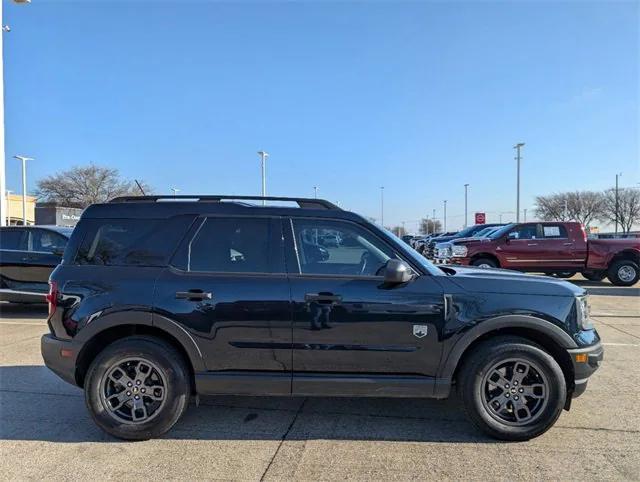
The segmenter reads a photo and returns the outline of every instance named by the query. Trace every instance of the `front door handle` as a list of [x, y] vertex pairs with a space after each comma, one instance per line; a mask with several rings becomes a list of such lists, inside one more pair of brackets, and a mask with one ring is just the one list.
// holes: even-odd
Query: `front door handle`
[[176, 299], [187, 299], [191, 301], [199, 301], [207, 299], [212, 299], [212, 292], [205, 292], [201, 290], [197, 289], [193, 289], [188, 291], [179, 291], [175, 293]]
[[531, 246], [536, 246], [539, 244], [535, 243], [529, 243], [526, 245]]
[[569, 242], [563, 243], [564, 246], [570, 246], [574, 244], [570, 242]]
[[305, 296], [305, 302], [318, 302], [333, 303], [342, 301], [342, 296], [329, 293], [306, 293]]

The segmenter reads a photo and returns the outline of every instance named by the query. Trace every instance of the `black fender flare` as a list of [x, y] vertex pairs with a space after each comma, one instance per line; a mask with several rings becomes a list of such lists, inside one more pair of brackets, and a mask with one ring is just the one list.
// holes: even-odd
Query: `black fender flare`
[[142, 325], [156, 328], [164, 332], [175, 339], [179, 343], [186, 353], [195, 372], [206, 370], [201, 350], [200, 349], [193, 338], [188, 331], [176, 322], [168, 318], [150, 311], [138, 310], [124, 310], [106, 314], [103, 316], [95, 316], [92, 320], [88, 321], [83, 329], [78, 332], [78, 334], [74, 340], [74, 344], [84, 347], [87, 342], [104, 331], [117, 326], [130, 325]]
[[479, 323], [462, 335], [455, 343], [449, 351], [448, 355], [444, 358], [439, 371], [439, 378], [451, 379], [460, 360], [469, 346], [480, 337], [492, 331], [507, 328], [526, 328], [537, 331], [550, 338], [559, 345], [567, 349], [578, 347], [574, 340], [556, 324], [538, 317], [527, 315], [505, 315], [489, 319]]

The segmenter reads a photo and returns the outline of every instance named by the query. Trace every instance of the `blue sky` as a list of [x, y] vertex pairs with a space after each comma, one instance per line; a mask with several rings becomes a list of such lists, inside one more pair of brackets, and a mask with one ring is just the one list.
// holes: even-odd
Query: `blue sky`
[[269, 151], [267, 193], [277, 195], [313, 196], [313, 185], [319, 186], [319, 195], [368, 216], [380, 217], [380, 186], [385, 185], [385, 225], [415, 220], [435, 210], [440, 218], [444, 199], [448, 200], [449, 227], [458, 227], [464, 220], [464, 183], [469, 183], [469, 211], [487, 211], [492, 222], [502, 210], [506, 221], [515, 215], [515, 170], [513, 144], [523, 140], [522, 207], [532, 208], [534, 195], [566, 190], [607, 188], [614, 184], [615, 172], [623, 172], [622, 185], [639, 186], [639, 4], [635, 2], [353, 2], [100, 2], [92, 1], [58, 2], [35, 0], [28, 6], [4, 1], [4, 20], [13, 30], [4, 36], [7, 176], [7, 189], [20, 191], [20, 164], [10, 157], [18, 153], [37, 158], [29, 166], [29, 190], [41, 176], [87, 162], [116, 167], [127, 177], [144, 179], [161, 193], [176, 185], [184, 193], [259, 194], [260, 180], [258, 149]]

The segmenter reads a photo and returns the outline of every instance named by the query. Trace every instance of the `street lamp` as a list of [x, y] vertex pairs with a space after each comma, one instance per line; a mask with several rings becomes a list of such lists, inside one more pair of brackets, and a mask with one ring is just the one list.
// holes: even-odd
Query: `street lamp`
[[26, 161], [31, 161], [36, 159], [24, 156], [14, 155], [13, 157], [21, 161], [22, 165], [22, 195], [23, 217], [23, 225], [25, 226], [27, 225], [26, 202], [26, 195], [27, 197], [26, 190]]
[[314, 198], [318, 199], [317, 198], [318, 190], [318, 186], [315, 186], [313, 187], [314, 191]]
[[447, 200], [444, 200], [443, 202], [444, 206], [443, 219], [443, 232], [446, 233], [447, 231]]
[[465, 192], [465, 214], [464, 227], [466, 228], [468, 225], [467, 206], [468, 207], [467, 201], [468, 197], [468, 190], [469, 184], [467, 183], [468, 184], [464, 184]]
[[174, 198], [180, 190], [181, 189], [173, 187], [169, 189], [173, 192], [173, 194]]
[[380, 186], [381, 196], [381, 225], [383, 229], [384, 227], [384, 186]]
[[262, 198], [263, 196], [262, 205], [266, 205], [266, 201], [264, 198], [266, 195], [266, 160], [269, 155], [266, 151], [257, 151], [261, 158], [261, 164], [262, 186]]
[[521, 149], [526, 143], [517, 143], [513, 148], [517, 150], [517, 154], [515, 158], [517, 161], [517, 195], [516, 216], [516, 222], [520, 223], [520, 175], [521, 153]]
[[615, 220], [615, 235], [619, 234], [618, 233], [618, 229], [619, 209], [619, 179], [622, 175], [622, 173], [616, 173], [615, 194], [615, 212], [614, 216]]

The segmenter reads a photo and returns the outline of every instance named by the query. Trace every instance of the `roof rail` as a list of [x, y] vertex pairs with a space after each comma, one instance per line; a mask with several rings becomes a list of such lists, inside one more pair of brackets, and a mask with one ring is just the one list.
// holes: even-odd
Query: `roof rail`
[[226, 200], [246, 200], [287, 201], [297, 203], [300, 208], [315, 209], [340, 210], [340, 208], [332, 203], [323, 199], [309, 198], [283, 197], [265, 196], [267, 197], [257, 196], [209, 195], [146, 195], [144, 196], [122, 196], [114, 198], [108, 202], [113, 203], [146, 202], [169, 201], [173, 200], [182, 201], [207, 202], [220, 202]]

